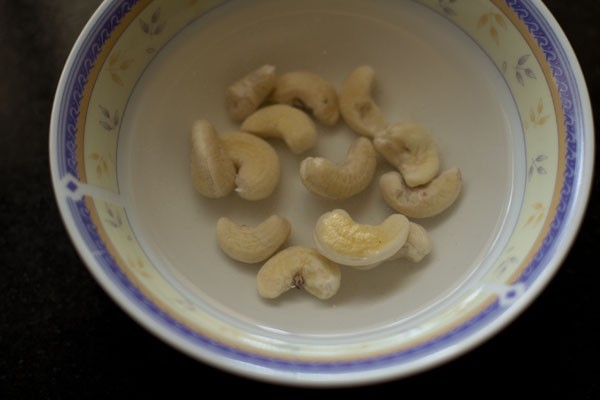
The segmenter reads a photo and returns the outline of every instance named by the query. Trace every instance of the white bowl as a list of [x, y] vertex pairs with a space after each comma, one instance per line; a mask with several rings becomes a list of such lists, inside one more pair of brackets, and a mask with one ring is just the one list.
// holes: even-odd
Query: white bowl
[[[590, 191], [594, 148], [590, 103], [581, 71], [566, 38], [541, 1], [527, 0], [461, 2], [448, 0], [381, 1], [338, 0], [280, 1], [117, 0], [104, 2], [83, 30], [68, 60], [57, 91], [50, 132], [52, 178], [60, 210], [75, 245], [92, 274], [117, 303], [148, 330], [191, 357], [227, 371], [263, 381], [310, 386], [339, 386], [371, 383], [413, 374], [457, 357], [492, 336], [524, 310], [555, 274], [577, 233]], [[233, 195], [217, 201], [201, 197], [192, 187], [188, 168], [190, 127], [196, 118], [208, 118], [220, 132], [239, 127], [225, 113], [225, 87], [246, 73], [267, 62], [283, 71], [306, 69], [318, 73], [339, 88], [344, 77], [358, 65], [370, 64], [376, 72], [375, 98], [389, 121], [416, 121], [428, 129], [441, 150], [442, 167], [460, 166], [465, 184], [459, 200], [441, 216], [419, 221], [430, 233], [435, 250], [421, 263], [394, 262], [366, 272], [343, 266], [341, 290], [329, 301], [319, 300], [302, 291], [289, 292], [273, 302], [258, 297], [255, 280], [260, 265], [243, 265], [225, 257], [216, 244], [214, 226], [221, 215], [251, 225], [276, 212], [291, 220], [293, 232], [288, 244], [312, 245], [311, 231], [318, 216], [333, 208], [344, 208], [361, 223], [377, 223], [392, 212], [382, 200], [375, 183], [360, 195], [341, 202], [319, 200], [302, 187], [297, 166], [305, 155], [321, 155], [340, 162], [356, 135], [342, 122], [330, 129], [319, 124], [318, 146], [296, 157], [277, 139], [270, 140], [282, 159], [282, 180], [269, 199], [251, 203]], [[380, 162], [378, 175], [391, 168]]]

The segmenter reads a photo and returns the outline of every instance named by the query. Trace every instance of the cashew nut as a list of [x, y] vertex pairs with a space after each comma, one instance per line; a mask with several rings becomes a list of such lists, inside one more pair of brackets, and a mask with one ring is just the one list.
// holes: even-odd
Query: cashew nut
[[389, 162], [400, 171], [406, 184], [411, 187], [423, 185], [429, 182], [439, 174], [440, 165], [437, 146], [425, 129], [420, 125], [412, 123], [403, 123], [390, 126], [372, 140], [376, 150]]
[[269, 99], [274, 103], [285, 104], [299, 108], [306, 111], [311, 114], [320, 122], [326, 125], [331, 126], [335, 125], [339, 118], [339, 111], [337, 93], [333, 85], [328, 82], [320, 76], [314, 73], [306, 71], [294, 71], [283, 74], [278, 78], [274, 89]]
[[220, 247], [227, 255], [236, 260], [246, 263], [256, 263], [265, 260], [274, 254], [287, 240], [291, 232], [291, 223], [286, 219], [277, 215], [272, 215], [257, 226], [238, 225], [227, 217], [221, 217], [217, 222], [216, 231], [217, 241]]
[[190, 161], [190, 169], [193, 185], [198, 192], [207, 197], [212, 198], [218, 198], [223, 197], [230, 193], [235, 187], [235, 182], [236, 170], [233, 162], [226, 153], [213, 126], [207, 120], [198, 120], [193, 125], [191, 135], [191, 139], [192, 147]]
[[223, 147], [237, 169], [237, 174], [235, 178], [236, 191], [239, 196], [247, 200], [259, 200], [268, 197], [274, 190], [279, 182], [280, 174], [280, 163], [279, 156], [271, 145], [263, 139], [249, 133], [241, 132], [233, 132], [220, 136]]
[[350, 73], [343, 83], [339, 95], [339, 105], [341, 114], [345, 122], [358, 134], [372, 138], [380, 131], [386, 127], [386, 122], [383, 113], [371, 97], [371, 94], [374, 82], [374, 70], [369, 66], [360, 66]]
[[237, 121], [241, 121], [258, 109], [258, 108], [271, 92], [275, 86], [276, 80], [276, 68], [271, 65], [264, 65], [252, 71], [229, 87], [226, 94], [227, 109], [230, 116]]
[[326, 257], [337, 263], [354, 267], [360, 269], [371, 269], [396, 254], [403, 247], [407, 240], [409, 232], [409, 220], [401, 214], [393, 214], [388, 217], [379, 225], [368, 225], [356, 223], [345, 210], [336, 209], [322, 215], [317, 221], [313, 236], [317, 249]]
[[379, 181], [379, 185], [383, 198], [388, 205], [398, 212], [412, 218], [423, 218], [435, 216], [443, 211], [452, 205], [460, 194], [462, 183], [460, 168], [454, 167], [445, 171], [427, 184], [415, 188], [411, 188], [406, 185], [400, 173], [396, 171], [389, 172], [382, 175]]
[[419, 262], [432, 251], [433, 245], [430, 237], [424, 227], [414, 222], [410, 222], [409, 231], [406, 243], [404, 245], [398, 252], [387, 260], [390, 261], [400, 259], [407, 259], [413, 262]]
[[377, 165], [375, 149], [369, 139], [361, 137], [356, 139], [348, 151], [345, 161], [340, 166], [322, 157], [308, 157], [303, 160], [300, 166], [300, 176], [303, 183], [309, 191], [324, 198], [337, 200], [348, 198], [364, 190], [372, 181]]
[[311, 294], [320, 299], [328, 299], [337, 293], [341, 283], [341, 271], [337, 264], [323, 256], [313, 248], [298, 246], [293, 246], [280, 251], [268, 260], [260, 269], [257, 275], [257, 284], [259, 295], [264, 298], [273, 299], [293, 288], [304, 289]]
[[241, 126], [242, 131], [251, 133], [263, 138], [280, 138], [284, 140], [287, 145], [294, 154], [299, 154], [307, 150], [315, 145], [317, 138], [316, 128], [310, 117], [304, 112], [291, 106], [280, 104], [276, 104], [258, 110], [245, 119]]

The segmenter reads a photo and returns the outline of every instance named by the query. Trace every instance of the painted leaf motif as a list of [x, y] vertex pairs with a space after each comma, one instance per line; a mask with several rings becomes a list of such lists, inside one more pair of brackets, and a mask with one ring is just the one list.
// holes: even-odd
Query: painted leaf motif
[[488, 14], [483, 14], [479, 19], [477, 25], [477, 29], [480, 29], [487, 24], [489, 18]]
[[518, 82], [523, 86], [525, 86], [524, 79], [522, 73], [520, 71], [516, 71], [515, 75]]
[[498, 44], [499, 46], [499, 37], [497, 29], [493, 26], [491, 26], [490, 29], [490, 34], [492, 38], [493, 38], [497, 45]]
[[545, 155], [541, 155], [537, 156], [535, 160], [537, 161], [535, 162], [542, 162], [546, 160], [547, 160], [548, 157]]
[[543, 167], [539, 166], [537, 169], [537, 172], [542, 175], [546, 175], [547, 173], [546, 169]]
[[543, 111], [543, 102], [541, 98], [540, 98], [537, 105], [537, 112], [540, 113]]
[[536, 76], [532, 69], [528, 68], [524, 69], [525, 73], [529, 78], [536, 79]]
[[115, 65], [119, 59], [120, 54], [120, 50], [117, 50], [110, 56], [109, 61], [109, 66], [111, 66], [111, 67]]
[[100, 159], [100, 157], [97, 153], [93, 153], [89, 156], [91, 160], [96, 161]]
[[123, 82], [120, 76], [117, 74], [113, 72], [111, 72], [111, 79], [116, 83], [121, 86], [123, 86]]
[[548, 121], [549, 117], [550, 116], [545, 116], [541, 118], [540, 119], [538, 122], [539, 125], [543, 125]]
[[531, 122], [535, 123], [536, 119], [535, 111], [531, 108], [530, 111], [530, 115], [529, 115]]
[[104, 107], [101, 105], [99, 105], [99, 107], [103, 116], [106, 118], [110, 119], [110, 114], [108, 110]]
[[141, 28], [144, 33], [150, 33], [150, 27], [148, 23], [141, 19], [139, 20]]
[[161, 9], [159, 6], [154, 12], [151, 17], [151, 21], [152, 23], [156, 23], [159, 19], [160, 17]]
[[131, 64], [132, 61], [130, 60], [126, 60], [122, 62], [119, 67], [122, 70], [127, 70]]
[[154, 28], [153, 33], [154, 34], [159, 34], [163, 31], [166, 24], [165, 22], [162, 22]]
[[501, 14], [495, 13], [493, 15], [495, 20], [502, 28], [507, 29], [507, 26], [503, 16]]
[[526, 63], [530, 56], [528, 53], [527, 55], [521, 56], [518, 60], [517, 64], [520, 66], [522, 66]]
[[105, 121], [99, 121], [99, 123], [105, 130], [110, 131], [114, 128], [110, 125], [110, 124]]

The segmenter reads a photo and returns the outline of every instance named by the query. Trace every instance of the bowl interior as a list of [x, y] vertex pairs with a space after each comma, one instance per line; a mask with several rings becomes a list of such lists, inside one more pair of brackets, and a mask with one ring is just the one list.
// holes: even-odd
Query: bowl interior
[[[352, 333], [394, 324], [411, 317], [446, 299], [481, 269], [490, 268], [485, 262], [496, 244], [507, 241], [502, 229], [513, 227], [509, 205], [518, 207], [522, 191], [524, 154], [521, 129], [511, 95], [499, 72], [477, 45], [444, 18], [413, 2], [381, 3], [367, 11], [361, 3], [351, 2], [341, 8], [314, 4], [291, 5], [269, 2], [220, 8], [208, 19], [192, 24], [164, 47], [140, 78], [128, 103], [119, 138], [119, 185], [128, 198], [129, 217], [142, 246], [161, 273], [176, 283], [192, 302], [207, 302], [223, 313], [269, 329], [302, 334]], [[341, 207], [363, 223], [378, 224], [394, 211], [384, 204], [375, 179], [366, 191], [346, 201], [321, 200], [304, 189], [298, 171], [300, 161], [307, 156], [323, 156], [341, 163], [350, 144], [359, 136], [342, 122], [332, 128], [319, 125], [318, 145], [303, 155], [293, 155], [281, 141], [271, 140], [282, 160], [282, 180], [273, 196], [264, 201], [250, 202], [233, 195], [217, 200], [205, 199], [192, 189], [189, 171], [190, 129], [195, 119], [209, 119], [220, 132], [240, 129], [226, 114], [224, 89], [251, 70], [269, 62], [282, 72], [304, 69], [316, 72], [339, 88], [346, 75], [357, 66], [368, 64], [375, 69], [377, 82], [375, 97], [390, 122], [415, 121], [425, 126], [439, 145], [444, 167], [460, 166], [466, 185], [459, 202], [440, 217], [420, 221], [431, 233], [435, 251], [423, 263], [394, 262], [366, 272], [344, 267], [341, 290], [331, 301], [322, 302], [298, 290], [271, 302], [257, 296], [255, 280], [259, 265], [236, 264], [217, 248], [215, 233], [216, 220], [223, 215], [252, 226], [276, 213], [291, 220], [293, 233], [288, 244], [314, 246], [311, 233], [320, 214]], [[381, 158], [379, 172], [393, 169]]]

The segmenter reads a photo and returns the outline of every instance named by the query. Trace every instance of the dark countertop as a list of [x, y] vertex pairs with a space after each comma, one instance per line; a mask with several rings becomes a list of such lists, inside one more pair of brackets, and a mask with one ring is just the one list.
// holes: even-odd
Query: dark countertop
[[[193, 360], [164, 344], [133, 321], [103, 292], [79, 258], [62, 224], [51, 187], [48, 163], [48, 128], [52, 102], [59, 75], [76, 36], [100, 0], [0, 0], [0, 229], [0, 399], [65, 399], [141, 397], [161, 393], [175, 395], [188, 392], [194, 397], [206, 396], [206, 390], [231, 388], [272, 393], [278, 395], [307, 394], [306, 390], [274, 386], [239, 378]], [[595, 294], [600, 287], [598, 269], [594, 264], [600, 224], [599, 183], [597, 173], [590, 204], [579, 235], [563, 265], [549, 285], [527, 310], [508, 327], [473, 351], [447, 364], [415, 376], [383, 384], [351, 389], [337, 390], [331, 394], [391, 394], [400, 398], [437, 394], [485, 397], [489, 390], [496, 397], [543, 398], [550, 394], [562, 399], [599, 399], [599, 301]], [[587, 80], [597, 121], [600, 98], [600, 0], [546, 0], [547, 4], [571, 41]]]

